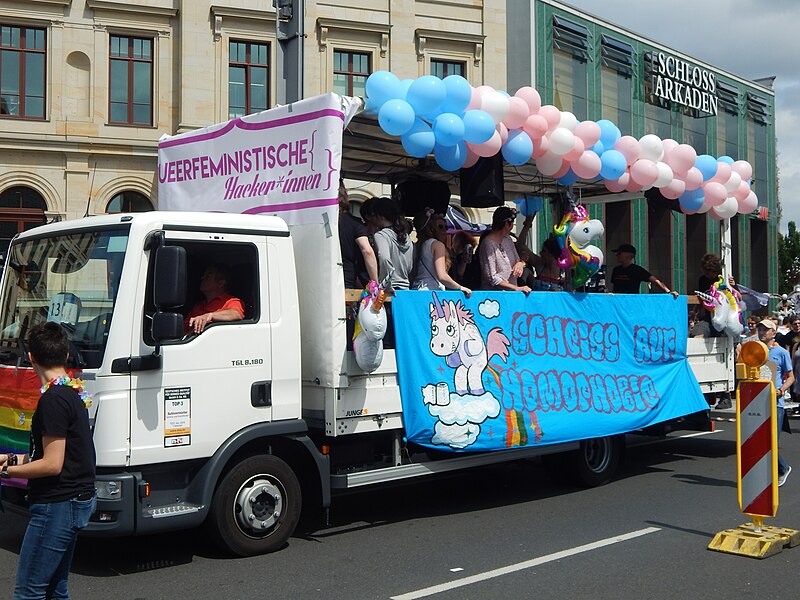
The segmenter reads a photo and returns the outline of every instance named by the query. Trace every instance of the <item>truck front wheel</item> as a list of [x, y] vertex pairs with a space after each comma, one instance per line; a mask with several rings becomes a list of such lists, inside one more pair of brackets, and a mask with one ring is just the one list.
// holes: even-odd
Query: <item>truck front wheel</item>
[[301, 490], [296, 475], [284, 461], [274, 456], [265, 455], [249, 457], [231, 469], [220, 482], [211, 504], [208, 523], [212, 535], [220, 548], [235, 555], [246, 556], [268, 553], [281, 548], [293, 532], [299, 519], [301, 504]]

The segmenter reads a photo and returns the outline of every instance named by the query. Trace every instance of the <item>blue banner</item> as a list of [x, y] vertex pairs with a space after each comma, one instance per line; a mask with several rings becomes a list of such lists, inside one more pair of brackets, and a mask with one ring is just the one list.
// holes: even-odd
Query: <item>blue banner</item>
[[482, 451], [572, 441], [627, 432], [709, 408], [686, 357], [687, 298], [668, 295], [621, 295], [553, 293], [474, 292], [469, 299], [456, 292], [398, 291], [392, 302], [399, 379], [407, 439], [425, 447], [457, 451]]

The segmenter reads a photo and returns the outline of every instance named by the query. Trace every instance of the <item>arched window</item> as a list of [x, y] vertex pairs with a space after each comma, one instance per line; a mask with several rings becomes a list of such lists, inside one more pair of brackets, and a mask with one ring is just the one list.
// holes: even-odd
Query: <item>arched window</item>
[[147, 197], [137, 192], [131, 191], [127, 191], [115, 195], [108, 204], [106, 208], [106, 213], [141, 212], [145, 212], [154, 210], [153, 205]]
[[0, 254], [5, 255], [11, 240], [18, 233], [46, 223], [45, 211], [48, 207], [43, 197], [34, 189], [23, 186], [14, 186], [0, 193]]

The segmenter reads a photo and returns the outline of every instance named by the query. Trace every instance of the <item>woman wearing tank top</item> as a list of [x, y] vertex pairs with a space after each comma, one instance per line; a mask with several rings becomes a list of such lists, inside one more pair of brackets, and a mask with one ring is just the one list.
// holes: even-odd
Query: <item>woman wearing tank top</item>
[[434, 215], [432, 208], [414, 217], [414, 225], [417, 232], [417, 249], [415, 255], [415, 262], [412, 289], [421, 290], [438, 290], [449, 289], [462, 291], [468, 298], [473, 290], [459, 284], [448, 274], [447, 255], [446, 248], [442, 240], [445, 232], [445, 226], [444, 219], [439, 215]]

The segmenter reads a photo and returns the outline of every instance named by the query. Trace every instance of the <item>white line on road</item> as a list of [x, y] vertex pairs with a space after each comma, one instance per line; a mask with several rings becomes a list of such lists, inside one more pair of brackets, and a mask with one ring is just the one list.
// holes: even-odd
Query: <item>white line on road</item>
[[717, 429], [713, 431], [704, 431], [691, 433], [678, 436], [667, 436], [640, 442], [636, 442], [628, 445], [629, 448], [639, 447], [668, 442], [672, 440], [691, 438], [709, 435], [715, 435], [724, 432], [724, 429]]
[[600, 548], [632, 539], [659, 531], [661, 528], [649, 527], [643, 529], [608, 538], [526, 561], [514, 564], [438, 585], [392, 597], [391, 600], [414, 600], [451, 590], [505, 575]]

